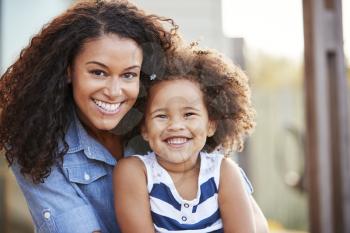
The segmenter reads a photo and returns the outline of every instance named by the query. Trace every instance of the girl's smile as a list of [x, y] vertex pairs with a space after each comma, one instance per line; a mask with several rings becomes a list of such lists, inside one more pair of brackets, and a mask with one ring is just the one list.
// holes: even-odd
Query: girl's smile
[[215, 123], [209, 119], [207, 111], [199, 85], [191, 81], [179, 78], [179, 79], [168, 81], [163, 81], [151, 87], [145, 118], [145, 123], [142, 130], [143, 137], [147, 140], [154, 151], [160, 164], [168, 170], [173, 171], [180, 171], [188, 167], [192, 167], [197, 161], [197, 156], [204, 146], [207, 138], [213, 135], [215, 131]]

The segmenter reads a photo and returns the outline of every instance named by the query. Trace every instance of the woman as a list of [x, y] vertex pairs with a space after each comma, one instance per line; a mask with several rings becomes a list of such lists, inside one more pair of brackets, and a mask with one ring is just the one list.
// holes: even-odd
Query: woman
[[[7, 69], [0, 81], [0, 108], [2, 109], [0, 121], [0, 150], [5, 149], [5, 155], [26, 198], [37, 232], [119, 232], [114, 213], [112, 189], [112, 171], [116, 161], [126, 154], [134, 153], [125, 147], [127, 140], [125, 133], [129, 128], [124, 126], [123, 122], [132, 122], [136, 125], [140, 117], [133, 108], [138, 96], [142, 95], [142, 81], [162, 71], [162, 61], [164, 52], [171, 50], [177, 38], [175, 24], [170, 20], [146, 14], [125, 1], [85, 1], [74, 6], [56, 18], [34, 37], [15, 63]], [[171, 29], [166, 31], [161, 24], [165, 22], [170, 23]], [[261, 215], [258, 220], [263, 223]]]

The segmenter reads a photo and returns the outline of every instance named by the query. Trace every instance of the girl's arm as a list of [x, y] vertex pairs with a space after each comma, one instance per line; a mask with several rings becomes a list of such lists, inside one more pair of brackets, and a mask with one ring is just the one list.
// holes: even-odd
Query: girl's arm
[[256, 233], [255, 225], [254, 216], [251, 200], [245, 189], [241, 178], [241, 174], [239, 168], [232, 160], [228, 158], [224, 158], [222, 161], [220, 174], [219, 197], [219, 205], [221, 216], [223, 223], [225, 233]]
[[136, 157], [129, 157], [119, 160], [114, 170], [113, 175], [114, 195], [115, 199], [114, 201], [117, 220], [121, 230], [124, 233], [133, 233], [137, 232], [150, 233], [155, 233], [151, 215], [149, 200], [149, 196], [147, 188], [147, 179], [145, 167], [140, 159]]

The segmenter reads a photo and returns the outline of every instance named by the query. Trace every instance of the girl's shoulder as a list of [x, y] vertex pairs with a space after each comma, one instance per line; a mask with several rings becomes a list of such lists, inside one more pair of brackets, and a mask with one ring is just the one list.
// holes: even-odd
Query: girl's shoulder
[[218, 151], [210, 152], [212, 153], [204, 152], [202, 150], [201, 154], [201, 158], [205, 157], [203, 158], [207, 159], [214, 160], [223, 160], [221, 159], [225, 158], [224, 154]]
[[221, 162], [221, 173], [225, 173], [223, 174], [230, 173], [239, 174], [240, 176], [240, 168], [237, 163], [230, 158], [226, 157], [224, 157]]
[[201, 152], [201, 157], [200, 155], [202, 167], [204, 169], [208, 169], [212, 170], [216, 168], [219, 169], [220, 169], [221, 164], [225, 157], [222, 153], [216, 152], [209, 153], [205, 152]]
[[143, 173], [144, 175], [146, 171], [143, 162], [136, 156], [128, 156], [130, 157], [125, 157], [119, 160], [116, 165], [114, 169], [115, 170], [114, 173], [116, 173], [129, 174], [132, 170], [133, 174], [134, 175], [140, 175]]

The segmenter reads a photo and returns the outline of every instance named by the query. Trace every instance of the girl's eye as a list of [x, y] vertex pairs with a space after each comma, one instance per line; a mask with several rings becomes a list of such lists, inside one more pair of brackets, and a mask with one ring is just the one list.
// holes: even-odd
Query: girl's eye
[[187, 112], [189, 113], [185, 113], [184, 117], [185, 115], [185, 119], [186, 118], [190, 117], [196, 114], [192, 112]]
[[102, 70], [91, 70], [90, 73], [95, 76], [98, 77], [106, 77], [107, 76], [106, 72], [105, 72]]
[[135, 73], [130, 72], [132, 73], [127, 73], [123, 74], [123, 78], [127, 80], [131, 80], [137, 77], [139, 75]]
[[165, 119], [167, 116], [164, 114], [159, 114], [154, 117], [156, 118]]

